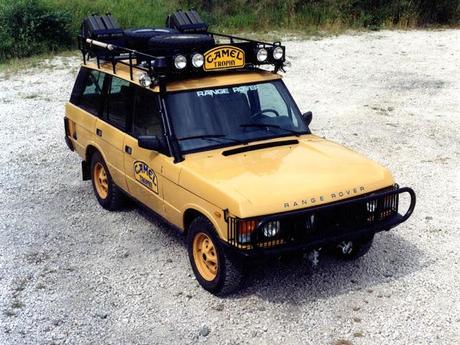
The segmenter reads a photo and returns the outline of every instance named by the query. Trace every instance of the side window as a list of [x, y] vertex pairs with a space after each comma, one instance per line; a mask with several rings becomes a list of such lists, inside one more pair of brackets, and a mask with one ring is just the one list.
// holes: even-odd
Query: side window
[[141, 88], [136, 86], [135, 89], [136, 89], [134, 97], [134, 113], [132, 135], [137, 138], [138, 136], [145, 135], [155, 135], [160, 136], [162, 133], [161, 117], [159, 112], [158, 97], [150, 90]]
[[105, 106], [105, 111], [104, 113], [108, 122], [121, 130], [126, 131], [128, 118], [132, 111], [132, 94], [134, 86], [128, 81], [113, 76], [109, 88]]
[[[79, 106], [83, 109], [97, 116], [100, 110], [105, 74], [96, 70], [82, 69], [80, 73], [84, 75], [79, 75], [74, 91], [72, 95], [71, 101], [73, 101]], [[76, 96], [77, 91], [79, 93], [79, 97]]]

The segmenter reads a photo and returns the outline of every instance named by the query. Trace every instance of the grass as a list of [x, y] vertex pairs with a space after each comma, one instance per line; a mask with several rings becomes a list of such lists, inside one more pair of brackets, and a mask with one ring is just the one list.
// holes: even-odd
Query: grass
[[50, 8], [58, 8], [71, 14], [71, 21], [69, 24], [69, 30], [75, 35], [78, 33], [82, 19], [87, 16], [94, 13], [102, 14], [111, 12], [114, 17], [118, 19], [122, 27], [141, 27], [164, 26], [167, 15], [179, 8], [177, 1], [165, 0], [100, 0], [96, 1], [92, 0], [42, 0], [40, 1]]
[[26, 69], [35, 68], [43, 65], [43, 61], [47, 59], [51, 59], [57, 55], [66, 57], [75, 56], [79, 53], [74, 50], [69, 50], [67, 51], [62, 51], [57, 53], [51, 52], [43, 54], [35, 55], [31, 57], [23, 58], [14, 58], [1, 62], [0, 63], [0, 74], [3, 74], [5, 78], [9, 78], [10, 75]]

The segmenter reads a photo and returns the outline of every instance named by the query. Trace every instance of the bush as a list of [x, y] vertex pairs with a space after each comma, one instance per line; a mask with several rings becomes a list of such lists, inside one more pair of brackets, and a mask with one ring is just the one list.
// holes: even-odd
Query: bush
[[458, 24], [460, 20], [460, 0], [419, 0], [418, 10], [422, 24]]
[[193, 6], [204, 11], [204, 17], [217, 26], [241, 29], [273, 29], [273, 23], [277, 23], [277, 27], [292, 29], [318, 28], [340, 26], [344, 28], [378, 28], [384, 26], [399, 26], [408, 27], [432, 25], [458, 25], [460, 20], [460, 0], [264, 0], [260, 1], [254, 0], [178, 0], [182, 7]]
[[46, 52], [60, 50], [70, 47], [71, 39], [67, 26], [70, 21], [70, 16], [65, 12], [53, 9], [48, 9], [36, 0], [18, 0], [14, 1], [6, 0], [0, 0], [0, 60], [3, 60], [14, 57], [25, 57]]

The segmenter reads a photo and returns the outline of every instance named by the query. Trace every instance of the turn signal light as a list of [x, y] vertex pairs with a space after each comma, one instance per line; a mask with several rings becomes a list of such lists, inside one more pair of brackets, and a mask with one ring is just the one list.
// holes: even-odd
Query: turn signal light
[[257, 221], [255, 220], [244, 220], [239, 223], [238, 240], [241, 243], [246, 243], [250, 242], [251, 238], [251, 234], [255, 231], [257, 223]]

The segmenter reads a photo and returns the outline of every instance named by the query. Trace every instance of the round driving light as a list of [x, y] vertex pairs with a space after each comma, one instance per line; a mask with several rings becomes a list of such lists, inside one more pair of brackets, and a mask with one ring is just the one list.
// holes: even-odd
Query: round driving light
[[282, 48], [278, 46], [279, 47], [274, 48], [273, 53], [273, 57], [275, 60], [279, 60], [283, 58], [284, 53]]
[[263, 232], [264, 236], [268, 238], [276, 236], [279, 233], [280, 229], [280, 222], [278, 221], [269, 221], [263, 228]]
[[174, 64], [177, 70], [178, 69], [184, 69], [187, 65], [187, 60], [185, 56], [181, 55], [177, 55], [174, 59]]
[[263, 62], [267, 60], [268, 54], [267, 50], [264, 48], [262, 48], [258, 50], [257, 55], [257, 59], [259, 62]]
[[142, 73], [139, 77], [139, 84], [144, 87], [150, 87], [152, 83], [152, 81], [150, 77], [145, 73]]
[[202, 54], [196, 53], [192, 56], [192, 64], [195, 68], [199, 68], [203, 66], [204, 62], [204, 56]]

